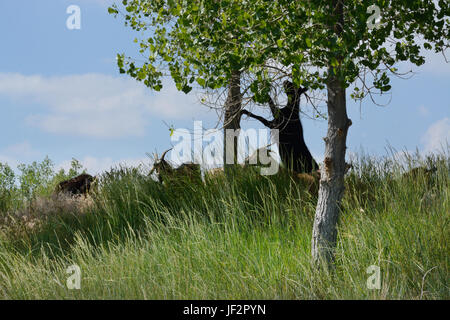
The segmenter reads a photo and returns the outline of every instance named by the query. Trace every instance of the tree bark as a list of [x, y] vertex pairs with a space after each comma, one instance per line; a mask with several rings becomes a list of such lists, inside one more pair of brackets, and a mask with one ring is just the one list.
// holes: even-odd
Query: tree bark
[[[327, 136], [324, 138], [325, 142], [325, 154], [324, 163], [321, 167], [321, 176], [318, 201], [315, 215], [312, 238], [312, 252], [313, 262], [317, 267], [324, 263], [328, 267], [333, 266], [335, 254], [334, 254], [337, 238], [337, 227], [339, 220], [340, 206], [344, 191], [344, 176], [346, 168], [345, 158], [347, 133], [352, 121], [347, 117], [346, 106], [346, 91], [344, 86], [338, 78], [339, 69], [330, 66], [329, 71], [330, 77], [327, 84], [328, 98], [327, 102], [328, 116], [328, 125]], [[333, 27], [335, 32], [339, 35], [342, 33], [344, 21], [344, 8], [342, 0], [333, 0], [332, 5], [334, 10], [333, 14], [337, 16], [337, 22]], [[339, 56], [338, 61], [341, 62], [343, 58]]]
[[308, 173], [319, 168], [312, 156], [304, 140], [303, 129], [300, 117], [300, 96], [308, 90], [305, 88], [295, 88], [291, 82], [285, 81], [284, 86], [285, 92], [288, 98], [288, 102], [286, 106], [280, 109], [276, 106], [270, 96], [268, 102], [274, 119], [270, 121], [262, 117], [245, 110], [241, 113], [260, 121], [267, 128], [279, 130], [279, 147], [280, 157], [285, 166], [294, 171], [301, 173], [306, 172]]
[[240, 79], [241, 73], [238, 71], [233, 71], [229, 84], [228, 91], [228, 95], [225, 104], [224, 127], [224, 168], [225, 172], [229, 172], [229, 168], [236, 164], [237, 164], [238, 146], [238, 141], [240, 126], [241, 112], [242, 98], [240, 84]]
[[291, 82], [285, 82], [285, 91], [288, 97], [288, 101], [287, 106], [279, 110], [278, 117], [274, 117], [274, 129], [279, 129], [279, 151], [281, 159], [288, 169], [301, 173], [305, 172], [309, 173], [319, 168], [306, 145], [304, 138], [303, 128], [300, 117], [300, 97], [308, 89], [304, 88], [295, 88]]
[[328, 99], [327, 103], [328, 113], [328, 129], [325, 141], [325, 154], [324, 163], [321, 167], [321, 176], [318, 200], [313, 228], [312, 247], [313, 262], [317, 265], [324, 262], [330, 266], [334, 261], [334, 250], [336, 246], [337, 234], [337, 226], [339, 219], [340, 204], [344, 193], [344, 176], [346, 168], [345, 157], [347, 132], [351, 122], [346, 113], [346, 101], [345, 90], [336, 77], [329, 81], [328, 88]]

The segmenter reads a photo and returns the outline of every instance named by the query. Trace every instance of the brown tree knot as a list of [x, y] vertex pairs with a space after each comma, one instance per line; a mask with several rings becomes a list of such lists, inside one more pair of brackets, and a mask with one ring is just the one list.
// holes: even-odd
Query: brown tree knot
[[328, 180], [331, 176], [332, 170], [332, 162], [331, 158], [327, 157], [324, 160], [325, 167], [327, 178], [328, 176]]
[[341, 138], [344, 136], [344, 131], [340, 128], [337, 129], [338, 137]]
[[351, 119], [348, 119], [347, 122], [347, 130], [352, 124], [352, 123]]

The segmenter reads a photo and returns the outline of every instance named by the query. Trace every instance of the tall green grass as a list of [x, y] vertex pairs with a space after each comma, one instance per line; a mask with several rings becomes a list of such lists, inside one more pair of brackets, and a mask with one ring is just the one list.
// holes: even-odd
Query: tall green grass
[[[310, 255], [312, 226], [317, 197], [305, 191], [304, 186], [296, 184], [285, 174], [269, 177], [259, 176], [255, 170], [238, 169], [230, 176], [207, 179], [203, 185], [183, 181], [164, 186], [157, 183], [137, 169], [119, 168], [102, 177], [98, 192], [93, 195], [93, 204], [82, 214], [70, 210], [42, 213], [42, 224], [19, 233], [15, 227], [5, 226], [0, 233], [0, 298], [5, 299], [446, 299], [450, 298], [449, 281], [449, 158], [447, 154], [423, 159], [417, 156], [408, 165], [435, 166], [436, 173], [414, 177], [402, 177], [402, 173], [410, 169], [388, 159], [358, 158], [346, 179], [347, 190], [343, 201], [336, 253], [336, 267], [331, 272], [312, 268]], [[67, 267], [74, 264], [81, 268], [81, 290], [69, 290], [66, 285]], [[379, 266], [381, 271], [381, 289], [368, 289], [366, 269], [372, 265]]]

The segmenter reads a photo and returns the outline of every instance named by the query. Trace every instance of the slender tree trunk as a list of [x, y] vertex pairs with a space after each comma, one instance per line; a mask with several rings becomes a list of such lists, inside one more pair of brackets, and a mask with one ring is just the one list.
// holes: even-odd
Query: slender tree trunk
[[[312, 255], [314, 264], [319, 267], [323, 262], [330, 268], [334, 262], [334, 254], [337, 238], [337, 227], [339, 220], [340, 206], [344, 191], [344, 176], [346, 168], [345, 158], [347, 133], [351, 123], [347, 116], [346, 107], [346, 92], [344, 87], [338, 77], [339, 71], [339, 67], [334, 68], [330, 67], [329, 70], [330, 78], [327, 85], [328, 97], [327, 105], [328, 113], [328, 130], [325, 139], [325, 154], [324, 163], [321, 168], [321, 177], [318, 201], [316, 209], [312, 238]], [[331, 3], [333, 9], [333, 13], [337, 18], [337, 23], [332, 27], [337, 35], [341, 34], [344, 27], [344, 9], [343, 0], [333, 0]], [[340, 64], [344, 57], [338, 57], [338, 61]]]
[[242, 98], [240, 88], [240, 77], [241, 75], [239, 71], [234, 71], [230, 80], [228, 91], [228, 95], [225, 104], [224, 127], [224, 167], [225, 171], [229, 171], [228, 169], [237, 163], [238, 147], [238, 140], [240, 127], [241, 111]]
[[325, 156], [324, 163], [321, 168], [321, 177], [319, 193], [313, 229], [312, 246], [312, 252], [313, 260], [316, 265], [323, 261], [330, 265], [334, 262], [334, 250], [336, 246], [337, 234], [337, 226], [339, 219], [340, 204], [344, 193], [344, 176], [346, 168], [345, 157], [347, 132], [351, 122], [346, 113], [346, 101], [345, 90], [337, 78], [329, 80], [328, 89], [328, 129], [325, 141]]

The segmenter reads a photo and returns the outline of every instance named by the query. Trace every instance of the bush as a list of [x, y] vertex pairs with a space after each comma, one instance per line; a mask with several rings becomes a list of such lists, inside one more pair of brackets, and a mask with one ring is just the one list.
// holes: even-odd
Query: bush
[[0, 163], [0, 213], [4, 213], [30, 207], [37, 198], [41, 198], [50, 197], [54, 191], [57, 184], [60, 182], [77, 176], [85, 171], [78, 160], [72, 158], [71, 167], [67, 173], [63, 168], [57, 172], [54, 171], [54, 163], [47, 157], [41, 162], [34, 162], [30, 164], [18, 164], [19, 173], [17, 174], [6, 164]]
[[15, 179], [15, 175], [13, 170], [6, 164], [0, 163], [0, 213], [6, 211], [11, 205], [12, 200], [16, 192]]

